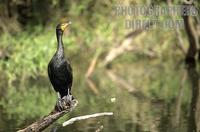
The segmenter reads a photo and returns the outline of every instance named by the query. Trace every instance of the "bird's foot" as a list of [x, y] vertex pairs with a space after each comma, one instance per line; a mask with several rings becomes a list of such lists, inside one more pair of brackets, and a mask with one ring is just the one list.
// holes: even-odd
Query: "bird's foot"
[[55, 109], [58, 111], [62, 111], [63, 109], [62, 103], [62, 99], [60, 98], [59, 97], [56, 103]]
[[64, 96], [62, 99], [64, 106], [66, 106], [66, 109], [70, 107], [71, 107], [71, 103], [73, 98], [72, 95], [66, 95], [68, 96]]
[[68, 96], [64, 96], [61, 100], [61, 98], [58, 98], [56, 105], [56, 109], [59, 111], [67, 110], [70, 109], [72, 103], [73, 97], [72, 95], [66, 95]]

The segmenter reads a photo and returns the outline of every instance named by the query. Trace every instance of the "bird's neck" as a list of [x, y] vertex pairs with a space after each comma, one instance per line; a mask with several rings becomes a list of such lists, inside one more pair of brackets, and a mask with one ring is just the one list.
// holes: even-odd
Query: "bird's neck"
[[57, 42], [58, 43], [57, 46], [57, 50], [56, 55], [57, 53], [58, 57], [64, 57], [64, 48], [62, 39], [63, 33], [62, 31], [56, 30]]

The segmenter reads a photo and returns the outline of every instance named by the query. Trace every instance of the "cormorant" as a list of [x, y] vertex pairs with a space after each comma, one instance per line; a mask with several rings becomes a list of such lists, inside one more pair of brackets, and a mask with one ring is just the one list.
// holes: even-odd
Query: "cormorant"
[[73, 97], [71, 93], [71, 90], [73, 79], [72, 69], [68, 60], [65, 59], [64, 52], [64, 48], [62, 40], [62, 36], [64, 31], [70, 27], [68, 26], [72, 23], [70, 21], [67, 21], [60, 23], [56, 26], [56, 31], [57, 43], [57, 50], [48, 65], [48, 73], [50, 81], [54, 88], [54, 89], [58, 94], [58, 98], [56, 107], [61, 111], [62, 111], [67, 104], [69, 107], [71, 100], [72, 102]]

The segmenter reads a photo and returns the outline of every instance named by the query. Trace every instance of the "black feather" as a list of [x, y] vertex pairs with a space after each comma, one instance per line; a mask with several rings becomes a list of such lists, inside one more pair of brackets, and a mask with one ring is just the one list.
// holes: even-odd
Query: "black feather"
[[57, 50], [55, 54], [51, 60], [48, 65], [48, 73], [50, 81], [53, 86], [55, 91], [60, 93], [61, 97], [63, 97], [69, 94], [71, 94], [71, 91], [73, 79], [72, 69], [69, 62], [65, 59], [64, 54], [64, 49], [62, 39], [63, 32], [59, 29], [56, 29], [57, 40], [58, 42], [58, 46]]

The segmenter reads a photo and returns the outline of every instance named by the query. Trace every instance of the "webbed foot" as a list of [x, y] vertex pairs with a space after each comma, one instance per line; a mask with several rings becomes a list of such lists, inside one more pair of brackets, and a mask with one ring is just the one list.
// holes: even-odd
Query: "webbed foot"
[[56, 110], [61, 111], [63, 110], [62, 101], [61, 97], [60, 99], [59, 97], [56, 103]]
[[70, 108], [72, 103], [73, 97], [72, 95], [69, 95], [62, 97], [62, 99], [60, 98], [59, 97], [56, 103], [56, 108], [59, 112], [60, 111], [66, 110]]
[[73, 99], [73, 96], [71, 95], [66, 95], [68, 96], [64, 96], [62, 99], [62, 101], [64, 109], [67, 109], [71, 107], [71, 103]]

